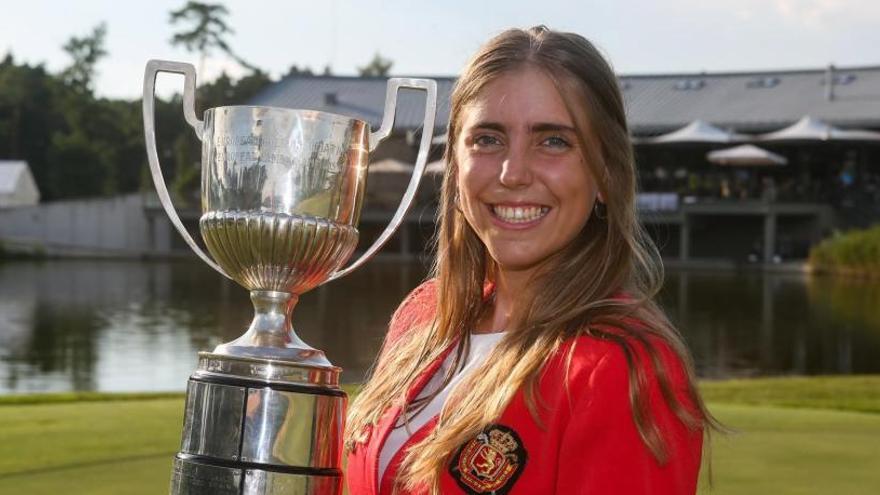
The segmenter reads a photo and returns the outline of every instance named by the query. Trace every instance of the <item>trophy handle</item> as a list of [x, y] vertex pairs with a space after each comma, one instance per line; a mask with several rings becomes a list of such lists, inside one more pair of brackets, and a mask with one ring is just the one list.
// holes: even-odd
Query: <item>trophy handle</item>
[[163, 72], [181, 74], [185, 76], [183, 103], [184, 116], [187, 123], [192, 126], [197, 137], [202, 140], [204, 127], [202, 121], [197, 118], [195, 108], [196, 73], [193, 65], [186, 63], [157, 60], [149, 60], [145, 69], [143, 92], [143, 115], [146, 145], [149, 164], [153, 181], [162, 206], [174, 226], [188, 245], [204, 262], [217, 271], [228, 278], [232, 278], [199, 247], [184, 226], [172, 202], [164, 180], [158, 157], [156, 142], [154, 117], [155, 111], [155, 84], [158, 73]]
[[369, 139], [369, 148], [371, 152], [380, 142], [388, 137], [393, 127], [396, 111], [398, 93], [401, 88], [417, 89], [426, 91], [425, 112], [419, 149], [415, 165], [409, 182], [401, 202], [389, 223], [378, 239], [356, 260], [346, 268], [336, 271], [329, 277], [328, 281], [342, 277], [348, 274], [370, 259], [386, 243], [399, 227], [412, 204], [426, 166], [434, 128], [437, 102], [437, 88], [436, 81], [427, 79], [392, 78], [388, 79], [383, 119], [379, 130], [370, 134]]

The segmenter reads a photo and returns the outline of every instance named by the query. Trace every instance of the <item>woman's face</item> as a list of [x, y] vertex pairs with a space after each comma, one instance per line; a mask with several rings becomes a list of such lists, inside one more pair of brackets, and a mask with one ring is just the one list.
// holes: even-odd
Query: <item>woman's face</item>
[[476, 98], [463, 108], [459, 135], [455, 144], [455, 158], [459, 170], [457, 179], [462, 213], [501, 269], [507, 271], [528, 270], [562, 249], [581, 231], [589, 218], [598, 189], [584, 161], [572, 120], [562, 98], [551, 79], [538, 69], [527, 67], [504, 74], [487, 84]]

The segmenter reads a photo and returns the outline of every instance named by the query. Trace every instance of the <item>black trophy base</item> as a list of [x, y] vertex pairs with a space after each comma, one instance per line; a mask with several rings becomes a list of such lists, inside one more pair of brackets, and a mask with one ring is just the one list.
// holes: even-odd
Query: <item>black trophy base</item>
[[263, 466], [256, 466], [250, 463], [232, 462], [219, 464], [213, 459], [201, 459], [197, 457], [178, 454], [174, 460], [171, 484], [172, 493], [183, 495], [262, 495], [267, 494], [308, 495], [319, 495], [342, 492], [342, 473], [331, 470], [308, 472], [298, 472], [294, 469], [280, 470], [268, 470]]

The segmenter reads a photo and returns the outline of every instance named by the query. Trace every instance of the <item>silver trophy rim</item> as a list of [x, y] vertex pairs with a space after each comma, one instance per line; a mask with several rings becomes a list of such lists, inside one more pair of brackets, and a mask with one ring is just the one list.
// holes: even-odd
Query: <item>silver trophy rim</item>
[[268, 384], [295, 384], [323, 388], [338, 388], [341, 368], [333, 365], [319, 366], [311, 364], [299, 363], [283, 359], [277, 359], [225, 354], [214, 352], [203, 351], [198, 353], [199, 363], [198, 368], [193, 376], [202, 377], [206, 376], [233, 377]]
[[352, 122], [358, 123], [369, 129], [370, 125], [366, 120], [326, 111], [321, 110], [303, 109], [298, 109], [283, 107], [264, 105], [225, 105], [209, 108], [204, 111], [203, 115], [220, 110], [229, 109], [264, 109], [273, 111], [297, 114], [310, 114], [317, 117], [321, 120], [333, 122], [343, 125], [347, 125]]

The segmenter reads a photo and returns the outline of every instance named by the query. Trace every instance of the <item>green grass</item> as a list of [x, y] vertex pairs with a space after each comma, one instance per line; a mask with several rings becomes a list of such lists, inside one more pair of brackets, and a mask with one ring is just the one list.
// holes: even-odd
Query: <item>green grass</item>
[[37, 495], [46, 494], [85, 495], [148, 494], [167, 493], [171, 459], [179, 446], [184, 403], [181, 398], [165, 399], [71, 403], [64, 402], [0, 406], [0, 493]]
[[[702, 383], [702, 388], [716, 416], [739, 433], [725, 436], [715, 435], [713, 445], [714, 489], [701, 488], [701, 494], [840, 494], [855, 495], [876, 493], [880, 482], [880, 376], [738, 380]], [[87, 495], [148, 494], [167, 493], [172, 457], [179, 447], [184, 403], [181, 394], [60, 394], [50, 395], [7, 397], [0, 399], [0, 493], [39, 495], [44, 494]]]
[[739, 430], [737, 434], [713, 437], [712, 454], [714, 474], [714, 486], [710, 491], [706, 486], [705, 469], [701, 482], [700, 494], [709, 495], [771, 494], [780, 495], [820, 494], [875, 495], [880, 487], [880, 415], [828, 410], [779, 408], [775, 407], [736, 405], [714, 405], [713, 412], [725, 423]]
[[70, 403], [99, 402], [109, 402], [151, 400], [167, 398], [172, 399], [184, 399], [184, 394], [179, 392], [157, 393], [113, 393], [91, 392], [70, 392], [66, 393], [24, 394], [16, 395], [0, 396], [0, 407], [7, 405], [24, 405]]
[[700, 386], [705, 400], [712, 403], [728, 403], [803, 408], [829, 409], [873, 413], [880, 413], [880, 376], [872, 375], [857, 376], [794, 377], [711, 381], [703, 381]]

